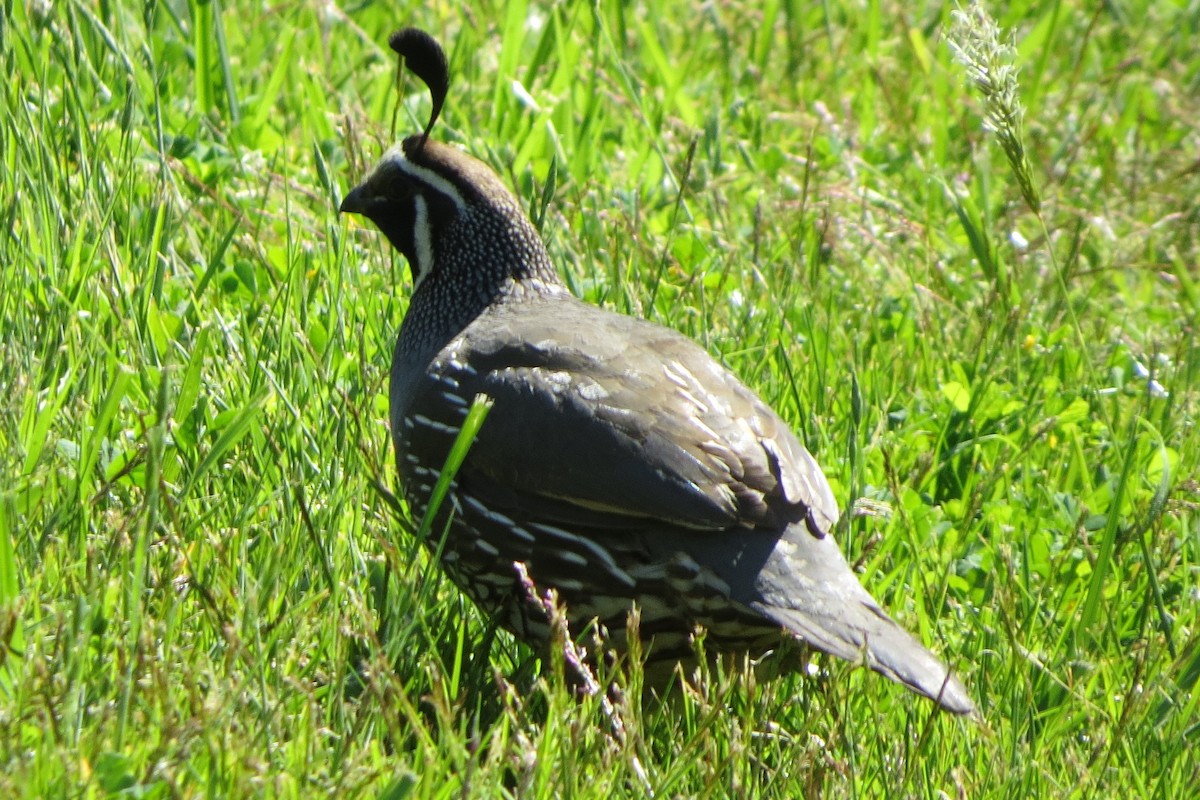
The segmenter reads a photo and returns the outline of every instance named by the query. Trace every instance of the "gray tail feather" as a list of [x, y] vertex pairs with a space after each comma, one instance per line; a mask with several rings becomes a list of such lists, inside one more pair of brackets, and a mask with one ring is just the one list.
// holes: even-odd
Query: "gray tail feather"
[[873, 670], [933, 700], [950, 712], [965, 715], [975, 713], [975, 707], [964, 686], [941, 661], [872, 602], [856, 601], [841, 609], [837, 616], [813, 615], [795, 609], [774, 607], [760, 603], [754, 604], [759, 611], [811, 646], [826, 653], [854, 662], [864, 663]]

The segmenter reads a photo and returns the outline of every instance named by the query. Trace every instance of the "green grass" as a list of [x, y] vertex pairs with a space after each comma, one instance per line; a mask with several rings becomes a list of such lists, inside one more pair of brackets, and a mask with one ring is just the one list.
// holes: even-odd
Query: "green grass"
[[[897, 2], [621, 3], [420, 3], [400, 15], [392, 4], [2, 0], [0, 118], [0, 797], [419, 797], [470, 796], [1187, 797], [1196, 790], [1200, 662], [1200, 344], [1199, 14], [1185, 3], [1010, 3], [998, 22], [1016, 34], [1027, 154], [1042, 206], [1034, 216], [1001, 150], [982, 129], [981, 102], [945, 43], [950, 8]], [[411, 77], [399, 111], [387, 33], [404, 23], [427, 27], [447, 45], [454, 77], [439, 136], [490, 162], [542, 218], [543, 233], [572, 289], [589, 300], [673, 326], [700, 340], [787, 418], [824, 465], [842, 506], [860, 508], [838, 537], [880, 602], [957, 667], [981, 708], [982, 723], [953, 719], [867, 671], [825, 660], [817, 675], [762, 683], [723, 676], [665, 705], [573, 699], [559, 677], [536, 678], [530, 652], [495, 630], [422, 557], [377, 486], [395, 487], [385, 413], [390, 348], [408, 299], [407, 268], [376, 233], [334, 213], [339, 200], [393, 140], [423, 127], [429, 101]], [[554, 166], [554, 198], [543, 209], [543, 188]]]

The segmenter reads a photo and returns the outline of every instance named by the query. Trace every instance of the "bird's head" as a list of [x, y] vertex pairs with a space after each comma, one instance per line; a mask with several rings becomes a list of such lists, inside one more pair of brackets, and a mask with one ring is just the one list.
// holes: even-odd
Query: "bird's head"
[[409, 69], [429, 86], [433, 102], [430, 120], [423, 133], [409, 137], [387, 151], [366, 180], [348, 193], [339, 207], [341, 212], [359, 214], [370, 219], [408, 260], [417, 288], [433, 275], [472, 272], [472, 284], [482, 275], [497, 281], [533, 276], [556, 281], [542, 242], [520, 204], [490, 167], [459, 149], [428, 139], [441, 108], [449, 85], [447, 60], [441, 47], [427, 33], [409, 27], [393, 34], [388, 42], [403, 57]]

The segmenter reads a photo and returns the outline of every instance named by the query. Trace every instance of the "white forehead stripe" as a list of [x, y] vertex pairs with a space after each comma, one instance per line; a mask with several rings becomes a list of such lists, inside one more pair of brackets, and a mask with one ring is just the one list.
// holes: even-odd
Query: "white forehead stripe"
[[424, 198], [418, 195], [414, 198], [415, 214], [413, 229], [413, 236], [416, 252], [417, 268], [414, 280], [414, 292], [433, 269], [432, 239], [427, 204]]
[[404, 153], [402, 145], [398, 144], [390, 148], [382, 157], [381, 164], [390, 163], [403, 172], [428, 185], [452, 201], [459, 212], [466, 211], [466, 203], [462, 196], [454, 185], [433, 171], [415, 164], [408, 160]]

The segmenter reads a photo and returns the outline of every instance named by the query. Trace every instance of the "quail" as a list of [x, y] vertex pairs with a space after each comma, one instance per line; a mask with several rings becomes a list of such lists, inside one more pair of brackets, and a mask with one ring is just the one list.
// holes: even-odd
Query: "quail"
[[545, 610], [530, 602], [518, 565], [538, 588], [555, 589], [574, 632], [599, 623], [620, 643], [633, 605], [638, 607], [647, 663], [678, 663], [694, 656], [693, 633], [703, 627], [708, 650], [759, 655], [795, 642], [860, 663], [961, 715], [975, 709], [966, 689], [942, 662], [893, 621], [863, 588], [831, 536], [839, 511], [821, 468], [778, 415], [696, 343], [671, 329], [583, 303], [568, 291], [522, 206], [493, 170], [475, 158], [429, 137], [450, 84], [446, 56], [432, 36], [410, 27], [394, 33], [388, 42], [430, 90], [434, 107], [426, 129], [388, 150], [366, 180], [346, 195], [339, 210], [367, 217], [410, 264], [414, 287], [394, 351], [390, 383], [390, 424], [405, 499], [416, 515], [424, 511], [474, 398], [489, 397], [493, 404], [439, 508], [428, 544], [453, 582], [502, 627], [531, 644], [545, 646], [551, 633]]

